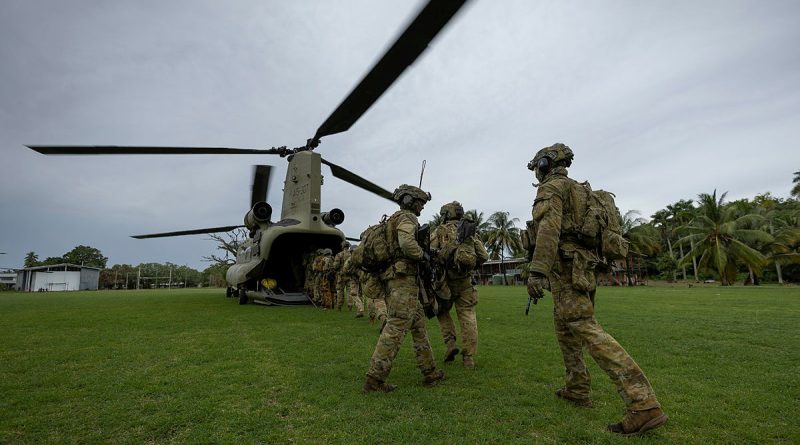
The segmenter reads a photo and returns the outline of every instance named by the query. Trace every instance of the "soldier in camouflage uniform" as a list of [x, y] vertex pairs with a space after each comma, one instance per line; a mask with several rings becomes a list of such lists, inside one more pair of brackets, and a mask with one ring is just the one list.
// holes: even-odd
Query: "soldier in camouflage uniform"
[[471, 274], [474, 269], [488, 260], [488, 254], [480, 238], [474, 233], [462, 242], [469, 252], [471, 264], [464, 264], [456, 258], [456, 250], [460, 247], [458, 232], [465, 211], [459, 202], [455, 201], [441, 207], [440, 213], [443, 221], [431, 235], [431, 249], [436, 252], [444, 266], [444, 274], [437, 286], [437, 291], [440, 298], [437, 316], [445, 344], [447, 348], [444, 361], [452, 362], [459, 351], [456, 341], [456, 329], [449, 311], [454, 305], [461, 329], [463, 348], [462, 356], [465, 368], [471, 369], [475, 368], [474, 357], [477, 351], [478, 335], [475, 308], [478, 302], [477, 289], [473, 286]]
[[626, 406], [626, 414], [621, 422], [608, 426], [609, 431], [626, 435], [637, 434], [662, 426], [669, 418], [663, 412], [651, 386], [641, 369], [613, 337], [605, 332], [594, 316], [595, 275], [593, 265], [597, 264], [597, 254], [584, 246], [573, 232], [575, 213], [570, 192], [575, 182], [566, 175], [574, 156], [570, 148], [563, 144], [556, 144], [539, 151], [528, 166], [540, 182], [533, 207], [534, 245], [527, 291], [533, 298], [542, 298], [544, 289], [551, 290], [554, 300], [554, 322], [556, 334], [566, 368], [566, 386], [556, 391], [556, 396], [583, 407], [591, 407], [590, 390], [590, 376], [583, 358], [583, 350], [586, 349], [601, 369], [605, 371], [615, 385]]
[[388, 318], [376, 345], [363, 389], [365, 393], [373, 391], [391, 392], [397, 387], [385, 382], [391, 370], [393, 362], [406, 335], [410, 331], [412, 338], [417, 364], [423, 375], [423, 383], [427, 386], [432, 386], [444, 379], [444, 372], [436, 367], [426, 328], [426, 318], [419, 300], [418, 266], [420, 262], [429, 260], [417, 241], [417, 233], [419, 226], [417, 218], [425, 205], [430, 199], [429, 194], [414, 186], [402, 185], [393, 193], [393, 198], [402, 208], [388, 219], [388, 234], [387, 239], [391, 244], [395, 253], [394, 261], [380, 277], [386, 282], [387, 293], [386, 300]]
[[322, 304], [325, 308], [333, 309], [334, 304], [335, 294], [335, 272], [333, 258], [331, 249], [323, 249], [321, 257], [322, 259], [320, 269], [320, 288]]
[[349, 299], [347, 303], [349, 308], [356, 307], [356, 318], [360, 318], [364, 316], [364, 300], [362, 297], [360, 275], [352, 263], [352, 248], [349, 247], [350, 254], [344, 262], [342, 267], [344, 276], [346, 280], [347, 294]]
[[[333, 265], [335, 272], [336, 298], [335, 308], [341, 311], [341, 310], [347, 297], [345, 292], [349, 279], [344, 272], [344, 264], [350, 255], [350, 245], [347, 241], [343, 241], [341, 247], [343, 249], [334, 256]], [[352, 309], [352, 302], [348, 302], [348, 309]]]
[[317, 289], [318, 284], [317, 275], [315, 268], [316, 263], [321, 250], [319, 249], [308, 253], [305, 258], [305, 273], [304, 288], [308, 296], [314, 304], [319, 304], [319, 299], [318, 297], [319, 293]]
[[374, 274], [363, 271], [359, 271], [362, 299], [367, 307], [370, 323], [374, 323], [376, 318], [382, 327], [387, 319], [387, 312], [385, 299], [386, 291], [384, 283]]

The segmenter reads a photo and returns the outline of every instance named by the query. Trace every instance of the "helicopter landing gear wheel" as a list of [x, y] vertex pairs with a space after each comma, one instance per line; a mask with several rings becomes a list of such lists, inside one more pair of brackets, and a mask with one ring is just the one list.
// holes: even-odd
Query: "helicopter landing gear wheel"
[[241, 287], [238, 291], [239, 303], [241, 305], [247, 304], [248, 300], [245, 289]]

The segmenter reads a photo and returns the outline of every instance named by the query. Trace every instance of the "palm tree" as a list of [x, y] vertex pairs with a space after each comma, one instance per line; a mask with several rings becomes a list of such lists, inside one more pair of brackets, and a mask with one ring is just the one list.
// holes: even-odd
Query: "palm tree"
[[775, 262], [778, 273], [779, 283], [783, 282], [780, 273], [780, 265], [800, 264], [800, 227], [796, 226], [787, 226], [777, 230], [774, 241], [770, 246], [770, 260]]
[[487, 232], [490, 228], [490, 223], [484, 220], [484, 216], [483, 212], [479, 212], [475, 209], [465, 211], [464, 218], [475, 223], [476, 225], [476, 232], [481, 239], [485, 242], [485, 237]]
[[762, 250], [774, 264], [776, 271], [778, 282], [783, 285], [782, 266], [790, 264], [800, 264], [800, 253], [798, 249], [800, 245], [800, 210], [795, 202], [790, 201], [782, 202], [767, 194], [758, 196], [753, 200], [759, 205], [759, 209], [763, 214], [765, 222], [764, 230], [774, 237], [773, 242], [764, 246]]
[[[677, 264], [677, 260], [675, 257], [671, 240], [675, 233], [675, 229], [673, 225], [673, 218], [669, 211], [664, 209], [658, 211], [651, 216], [652, 222], [659, 231], [661, 235], [663, 242], [667, 249], [668, 254], [671, 261]], [[672, 281], [677, 281], [677, 268], [672, 271]]]
[[[693, 220], [696, 209], [694, 208], [692, 200], [682, 200], [667, 206], [667, 210], [671, 216], [674, 224], [673, 230], [678, 234], [682, 233], [684, 227]], [[677, 244], [680, 255], [682, 258], [684, 255], [684, 247], [686, 247], [679, 237]], [[697, 274], [696, 259], [692, 257], [692, 262], [694, 270], [695, 281], [699, 281]], [[681, 266], [682, 272], [682, 279], [687, 280], [686, 271], [686, 264]], [[689, 250], [693, 247], [690, 243]]]
[[440, 225], [444, 222], [443, 218], [441, 214], [437, 213], [431, 219], [427, 224], [429, 227], [429, 233], [433, 233], [434, 230]]
[[504, 284], [507, 284], [505, 269], [504, 258], [506, 251], [517, 251], [522, 249], [519, 230], [514, 224], [520, 221], [516, 218], [510, 218], [510, 213], [498, 211], [492, 214], [487, 221], [490, 225], [486, 235], [487, 249], [491, 258], [500, 260], [501, 264], [501, 273], [503, 274]]
[[748, 243], [771, 242], [772, 238], [769, 234], [759, 229], [745, 228], [761, 217], [757, 215], [749, 214], [737, 217], [735, 207], [725, 206], [724, 202], [727, 192], [717, 198], [715, 189], [711, 195], [703, 193], [698, 196], [698, 214], [690, 224], [686, 225], [684, 229], [687, 234], [680, 240], [693, 243], [694, 247], [680, 259], [680, 264], [688, 264], [692, 257], [698, 257], [698, 268], [715, 271], [719, 276], [722, 285], [729, 285], [734, 281], [738, 269], [737, 264], [743, 264], [759, 272], [767, 259], [760, 252], [748, 245]]
[[641, 214], [638, 210], [629, 210], [622, 218], [622, 225], [623, 237], [630, 242], [630, 252], [626, 261], [626, 266], [628, 278], [628, 285], [632, 285], [633, 256], [637, 255], [638, 257], [655, 255], [660, 249], [658, 238], [658, 234], [654, 226], [647, 223], [646, 219], [636, 216]]
[[790, 194], [796, 199], [800, 200], [800, 171], [795, 171], [794, 174], [793, 183], [794, 185], [791, 190]]

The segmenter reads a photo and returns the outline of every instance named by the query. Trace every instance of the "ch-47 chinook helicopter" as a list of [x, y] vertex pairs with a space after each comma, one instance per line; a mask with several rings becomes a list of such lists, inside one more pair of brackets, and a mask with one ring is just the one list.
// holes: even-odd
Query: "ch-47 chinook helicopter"
[[310, 300], [303, 290], [305, 269], [303, 261], [307, 254], [323, 247], [338, 253], [346, 236], [335, 226], [344, 221], [344, 213], [340, 209], [321, 212], [321, 164], [327, 165], [335, 177], [390, 200], [392, 193], [354, 173], [324, 159], [315, 150], [323, 137], [347, 131], [416, 59], [463, 5], [467, 0], [430, 0], [388, 50], [303, 146], [292, 148], [284, 146], [267, 149], [253, 149], [210, 147], [99, 146], [27, 145], [31, 149], [46, 155], [163, 155], [214, 154], [277, 155], [288, 158], [280, 220], [272, 222], [272, 207], [265, 202], [271, 168], [265, 165], [256, 165], [251, 196], [251, 208], [245, 215], [243, 225], [238, 225], [132, 236], [139, 239], [225, 232], [246, 226], [250, 236], [239, 249], [235, 264], [230, 267], [226, 275], [228, 285], [227, 296], [238, 296], [241, 305], [251, 300], [259, 303], [284, 305], [307, 304]]

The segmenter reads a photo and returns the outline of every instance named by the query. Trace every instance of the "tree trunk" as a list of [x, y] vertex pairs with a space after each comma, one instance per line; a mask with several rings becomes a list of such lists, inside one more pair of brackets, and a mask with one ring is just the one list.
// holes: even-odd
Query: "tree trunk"
[[[686, 279], [686, 265], [682, 266], [682, 277], [685, 282]], [[685, 257], [684, 256], [684, 253], [682, 243], [683, 242], [679, 242], [679, 246], [681, 258]]]
[[645, 270], [643, 275], [642, 268], [642, 257], [639, 257], [638, 260], [639, 276], [640, 280], [640, 284], [642, 283], [647, 284], [647, 279], [648, 275], [647, 274], [647, 270]]
[[504, 258], [502, 254], [502, 252], [500, 256], [501, 260], [501, 273], [503, 276], [503, 282], [506, 287], [508, 284], [507, 282], [505, 269], [504, 262]]
[[[669, 253], [672, 260], [675, 260], [671, 242], [669, 238], [670, 237], [667, 237], [667, 241]], [[677, 281], [677, 270], [673, 270], [673, 282]]]
[[632, 262], [631, 255], [628, 255], [625, 262], [626, 266], [627, 284], [628, 286], [632, 286]]
[[779, 284], [783, 284], [782, 276], [782, 272], [780, 264], [777, 261], [775, 264], [777, 276]]
[[[696, 257], [694, 255], [692, 258], [693, 267], [693, 271], [695, 280], [695, 282], [699, 282]], [[690, 247], [693, 252], [694, 249], [694, 243], [692, 239], [690, 237]]]

